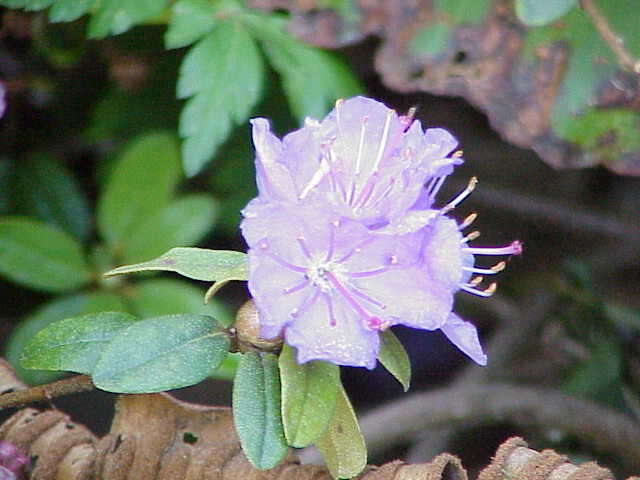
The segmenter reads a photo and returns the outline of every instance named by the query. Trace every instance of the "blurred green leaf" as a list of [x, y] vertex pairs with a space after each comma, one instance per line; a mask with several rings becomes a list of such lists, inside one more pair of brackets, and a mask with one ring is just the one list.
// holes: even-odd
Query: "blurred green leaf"
[[10, 189], [10, 187], [13, 181], [13, 160], [4, 156], [0, 156], [0, 215], [5, 215], [9, 213], [12, 206], [13, 200]]
[[285, 434], [289, 445], [300, 448], [308, 446], [315, 442], [325, 431], [334, 414], [338, 389], [341, 383], [339, 367], [335, 364], [319, 361], [311, 361], [301, 365], [295, 360], [295, 350], [285, 344], [279, 357], [279, 363], [282, 388], [282, 416]]
[[390, 330], [386, 330], [381, 335], [381, 341], [380, 350], [378, 355], [378, 359], [383, 365], [401, 384], [405, 392], [409, 389], [411, 378], [411, 366], [409, 358], [405, 349], [394, 333]]
[[229, 309], [219, 302], [214, 300], [206, 304], [203, 300], [204, 292], [183, 280], [173, 279], [152, 279], [142, 281], [128, 287], [127, 292], [127, 303], [133, 313], [141, 317], [148, 317], [164, 315], [185, 313], [206, 315], [214, 317], [217, 321], [226, 327], [230, 325], [233, 319]]
[[13, 330], [7, 341], [5, 353], [6, 359], [11, 363], [20, 379], [30, 385], [37, 385], [47, 383], [60, 377], [61, 373], [47, 371], [26, 369], [22, 367], [19, 361], [25, 346], [37, 332], [51, 323], [62, 319], [84, 314], [95, 313], [102, 311], [124, 311], [125, 309], [120, 296], [109, 293], [91, 293], [63, 297], [50, 301], [22, 320]]
[[101, 0], [96, 2], [94, 11], [88, 27], [88, 34], [90, 38], [102, 38], [111, 34], [116, 35], [124, 32], [133, 26], [160, 14], [168, 3], [168, 0]]
[[89, 11], [96, 2], [96, 0], [55, 0], [49, 12], [49, 20], [52, 22], [66, 22], [75, 20]]
[[273, 354], [252, 352], [247, 352], [241, 358], [236, 375], [233, 387], [233, 411], [235, 427], [239, 437], [242, 448], [247, 458], [254, 467], [263, 470], [275, 467], [285, 456], [288, 449], [285, 439], [281, 416], [281, 396], [277, 357]]
[[168, 202], [181, 175], [178, 146], [173, 136], [166, 133], [152, 133], [137, 138], [129, 144], [119, 157], [103, 193], [98, 202], [97, 219], [98, 228], [109, 245], [117, 251], [121, 250], [124, 243], [130, 241], [130, 234], [137, 225], [147, 219], [151, 214], [164, 207]]
[[104, 274], [108, 276], [126, 274], [144, 271], [171, 271], [196, 280], [211, 281], [219, 282], [233, 280], [247, 280], [248, 271], [246, 254], [234, 251], [202, 249], [198, 248], [184, 248], [178, 247], [170, 250], [159, 257], [150, 261], [132, 265], [121, 266]]
[[578, 366], [563, 385], [563, 392], [574, 395], [584, 395], [602, 399], [603, 394], [605, 399], [611, 399], [611, 394], [618, 383], [617, 394], [622, 395], [619, 390], [622, 364], [622, 350], [617, 340], [602, 338], [595, 345], [589, 357]]
[[198, 40], [212, 29], [219, 21], [214, 17], [218, 9], [214, 3], [208, 0], [177, 0], [172, 7], [172, 14], [165, 37], [165, 42], [166, 48], [178, 48], [186, 46]]
[[325, 433], [316, 444], [333, 478], [352, 478], [361, 473], [367, 462], [367, 451], [354, 410], [344, 389], [340, 386], [337, 397], [335, 413]]
[[146, 393], [163, 391], [192, 385], [202, 380], [218, 367], [228, 352], [229, 338], [214, 319], [206, 316], [185, 314], [156, 317], [141, 320], [119, 332], [104, 348], [93, 373], [93, 381], [98, 388], [117, 393]]
[[640, 334], [640, 310], [628, 307], [627, 306], [615, 303], [608, 302], [603, 305], [604, 312], [607, 317], [614, 322], [617, 327], [621, 329], [627, 329]]
[[49, 224], [56, 226], [81, 240], [85, 240], [88, 236], [90, 227], [90, 213], [85, 196], [71, 173], [51, 157], [45, 154], [36, 154], [29, 159], [20, 163], [15, 175], [14, 188], [16, 207], [17, 212], [39, 219]]
[[102, 312], [67, 318], [54, 322], [38, 332], [25, 347], [21, 360], [22, 366], [26, 368], [69, 371], [86, 374], [92, 374], [103, 349], [117, 332], [131, 325], [139, 319], [125, 312]]
[[217, 204], [213, 198], [206, 194], [191, 194], [178, 199], [170, 203], [163, 208], [151, 214], [145, 219], [132, 227], [130, 237], [123, 246], [123, 261], [132, 262], [154, 258], [165, 252], [173, 246], [188, 246], [197, 243], [213, 227], [217, 213]]
[[0, 5], [5, 6], [11, 8], [23, 8], [27, 10], [35, 11], [43, 9], [47, 7], [52, 4], [55, 0], [0, 0]]
[[18, 217], [2, 217], [0, 221], [0, 273], [15, 282], [34, 289], [52, 292], [61, 292], [75, 289], [87, 283], [90, 279], [90, 273], [84, 259], [81, 247], [74, 239], [64, 232], [37, 221]]
[[329, 110], [337, 99], [352, 96], [362, 92], [363, 88], [345, 64], [332, 54], [306, 45], [295, 39], [283, 30], [284, 26], [283, 18], [256, 14], [243, 16], [245, 22], [260, 41], [261, 45], [268, 57], [270, 62], [282, 77], [283, 87], [293, 113], [301, 120], [308, 116], [322, 118]]
[[182, 98], [190, 98], [184, 108], [180, 118], [180, 134], [184, 139], [182, 148], [184, 169], [188, 176], [196, 175], [213, 155], [218, 147], [227, 137], [233, 124], [246, 121], [251, 109], [260, 97], [263, 79], [263, 63], [254, 41], [244, 26], [232, 17], [216, 26], [210, 33], [191, 48], [182, 63], [177, 88], [177, 97]]
[[532, 26], [542, 26], [553, 22], [564, 15], [577, 4], [577, 0], [515, 0], [516, 13], [518, 17], [525, 25]]

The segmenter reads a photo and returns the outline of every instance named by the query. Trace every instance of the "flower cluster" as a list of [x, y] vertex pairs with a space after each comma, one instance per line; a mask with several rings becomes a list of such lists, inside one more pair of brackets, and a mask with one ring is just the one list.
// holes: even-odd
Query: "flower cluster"
[[482, 275], [498, 273], [506, 266], [502, 261], [490, 268], [474, 267], [475, 255], [516, 255], [522, 251], [519, 241], [500, 248], [481, 248], [468, 245], [478, 232], [464, 236], [461, 232], [474, 221], [474, 214], [459, 224], [446, 215], [472, 192], [476, 180], [448, 204], [436, 208], [434, 199], [445, 179], [461, 161], [456, 139], [443, 129], [424, 129], [411, 115], [402, 116], [373, 99], [357, 97], [337, 103], [333, 111], [321, 122], [307, 118], [304, 127], [279, 140], [270, 130], [267, 119], [257, 118], [252, 121], [259, 195], [243, 209], [242, 232], [249, 246], [249, 288], [259, 312], [262, 336], [269, 339], [283, 334], [287, 344], [297, 347], [298, 361], [323, 360], [341, 365], [375, 367], [380, 341], [379, 332], [398, 324], [429, 330], [440, 329], [461, 350], [481, 365], [487, 364], [474, 326], [452, 313], [454, 294], [461, 289], [480, 296], [490, 296], [496, 288], [494, 283], [481, 290]]

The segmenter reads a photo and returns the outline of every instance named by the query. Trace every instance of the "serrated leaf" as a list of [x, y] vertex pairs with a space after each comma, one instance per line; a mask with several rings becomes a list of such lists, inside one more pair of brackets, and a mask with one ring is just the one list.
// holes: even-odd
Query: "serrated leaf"
[[516, 13], [518, 17], [525, 25], [532, 26], [539, 26], [546, 25], [553, 22], [564, 15], [577, 4], [577, 0], [515, 0]]
[[93, 373], [93, 382], [99, 389], [119, 393], [145, 393], [158, 392], [192, 385], [201, 381], [218, 367], [228, 352], [229, 338], [214, 319], [206, 316], [185, 314], [156, 317], [142, 320], [117, 333], [103, 351]]
[[173, 136], [166, 133], [153, 133], [139, 137], [130, 143], [119, 157], [103, 193], [98, 202], [97, 217], [98, 228], [109, 245], [118, 251], [125, 242], [129, 240], [132, 229], [145, 220], [150, 215], [165, 206], [169, 200], [181, 176], [178, 146]]
[[20, 379], [30, 385], [37, 385], [50, 382], [60, 377], [61, 373], [39, 370], [31, 370], [23, 368], [19, 361], [25, 346], [37, 332], [56, 321], [73, 316], [104, 311], [124, 311], [125, 309], [120, 296], [109, 293], [93, 293], [89, 294], [82, 294], [58, 298], [42, 306], [22, 320], [12, 331], [6, 343], [5, 357], [11, 363]]
[[325, 115], [337, 99], [352, 96], [362, 92], [362, 88], [345, 64], [332, 54], [306, 45], [294, 39], [283, 30], [284, 25], [280, 18], [255, 15], [246, 15], [244, 19], [258, 38], [270, 62], [282, 77], [282, 84], [293, 113], [301, 120], [308, 116], [320, 118]]
[[188, 246], [198, 242], [213, 227], [217, 213], [217, 203], [210, 195], [202, 194], [192, 194], [178, 199], [170, 203], [163, 208], [151, 214], [144, 220], [132, 227], [130, 238], [123, 244], [123, 261], [132, 262], [154, 258], [176, 245]]
[[302, 448], [312, 444], [325, 432], [334, 413], [340, 380], [340, 371], [337, 365], [320, 361], [311, 361], [301, 365], [296, 362], [294, 349], [285, 344], [279, 357], [279, 363], [282, 388], [282, 416], [285, 434], [288, 444], [294, 447]]
[[281, 416], [281, 403], [280, 382], [278, 368], [278, 361], [275, 355], [266, 353], [248, 352], [242, 356], [237, 370], [233, 388], [233, 405], [234, 423], [244, 453], [254, 467], [263, 470], [273, 468], [284, 458], [288, 449], [285, 440]]
[[89, 11], [93, 6], [96, 0], [56, 0], [49, 11], [49, 18], [50, 22], [67, 22], [75, 20]]
[[72, 290], [81, 286], [88, 282], [90, 278], [90, 273], [85, 262], [81, 246], [66, 233], [37, 221], [16, 217], [5, 217], [0, 219], [0, 273], [15, 282], [34, 289], [52, 292], [62, 292]]
[[211, 281], [219, 282], [233, 280], [248, 280], [248, 270], [246, 253], [233, 251], [204, 249], [200, 248], [186, 248], [178, 247], [170, 250], [159, 257], [150, 261], [137, 264], [118, 267], [104, 274], [105, 276], [109, 276], [146, 271], [171, 271], [196, 280]]
[[96, 4], [97, 8], [93, 13], [88, 29], [88, 34], [90, 38], [102, 38], [111, 34], [116, 35], [125, 32], [133, 26], [160, 14], [166, 6], [168, 0], [102, 0]]
[[52, 225], [56, 226], [82, 240], [86, 239], [89, 233], [90, 223], [90, 212], [84, 195], [74, 177], [62, 165], [46, 154], [34, 155], [25, 162], [20, 162], [16, 172], [14, 183], [14, 200], [16, 204], [16, 209], [19, 213], [34, 217]]
[[335, 413], [325, 433], [316, 444], [333, 478], [352, 478], [361, 473], [367, 462], [367, 451], [354, 410], [344, 389], [340, 386], [337, 397]]
[[104, 348], [117, 332], [131, 325], [139, 319], [125, 312], [101, 312], [68, 318], [54, 322], [36, 334], [26, 346], [21, 357], [22, 367], [36, 369], [69, 371], [86, 374], [91, 374], [94, 370], [99, 357]]
[[233, 124], [244, 122], [261, 94], [263, 78], [263, 64], [255, 42], [244, 26], [232, 18], [218, 25], [205, 37], [192, 47], [182, 63], [177, 88], [177, 97], [182, 98], [191, 97], [183, 109], [180, 119], [180, 134], [184, 139], [182, 149], [184, 169], [188, 176], [196, 175], [213, 155], [218, 147], [227, 137]]
[[398, 381], [402, 385], [405, 392], [409, 390], [411, 378], [411, 364], [407, 353], [400, 341], [391, 330], [386, 330], [381, 335], [381, 342], [378, 359], [383, 365]]
[[184, 313], [208, 315], [213, 317], [224, 326], [229, 326], [233, 320], [231, 313], [224, 305], [219, 302], [213, 301], [207, 304], [204, 303], [202, 290], [185, 281], [176, 279], [152, 279], [136, 283], [128, 287], [127, 294], [128, 305], [134, 314], [141, 317], [150, 317], [164, 315]]
[[165, 37], [165, 44], [167, 49], [183, 47], [189, 45], [199, 39], [211, 30], [215, 26], [218, 21], [215, 17], [217, 10], [216, 5], [212, 2], [208, 0], [178, 0], [172, 7], [172, 16]]

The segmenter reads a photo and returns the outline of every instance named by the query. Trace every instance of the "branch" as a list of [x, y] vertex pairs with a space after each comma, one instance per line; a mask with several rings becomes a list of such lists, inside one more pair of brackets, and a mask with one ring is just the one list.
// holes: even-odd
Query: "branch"
[[621, 67], [625, 70], [640, 74], [640, 60], [635, 59], [625, 47], [623, 39], [613, 31], [607, 20], [599, 9], [595, 4], [594, 0], [580, 0], [581, 8], [586, 12], [594, 26], [603, 40], [612, 51]]
[[362, 418], [360, 424], [371, 455], [387, 450], [390, 446], [405, 442], [408, 437], [435, 427], [462, 425], [469, 426], [491, 421], [508, 421], [517, 426], [528, 428], [533, 427], [561, 430], [577, 437], [596, 450], [616, 456], [632, 471], [640, 470], [640, 425], [630, 417], [610, 410], [587, 400], [568, 396], [549, 389], [499, 384], [489, 384], [447, 388], [412, 395], [371, 411]]
[[77, 375], [71, 377], [47, 384], [5, 394], [0, 396], [0, 410], [11, 407], [21, 406], [25, 404], [43, 401], [47, 401], [55, 397], [91, 390], [94, 386], [89, 376], [85, 375]]

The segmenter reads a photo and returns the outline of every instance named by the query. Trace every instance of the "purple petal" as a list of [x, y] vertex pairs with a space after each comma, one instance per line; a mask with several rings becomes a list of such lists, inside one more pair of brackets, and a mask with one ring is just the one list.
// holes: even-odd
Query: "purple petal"
[[482, 349], [475, 326], [470, 323], [463, 320], [455, 314], [451, 313], [445, 325], [442, 326], [441, 329], [451, 342], [478, 364], [484, 366], [487, 364], [487, 358]]
[[0, 118], [4, 115], [6, 108], [6, 90], [4, 85], [1, 81], [0, 84]]

